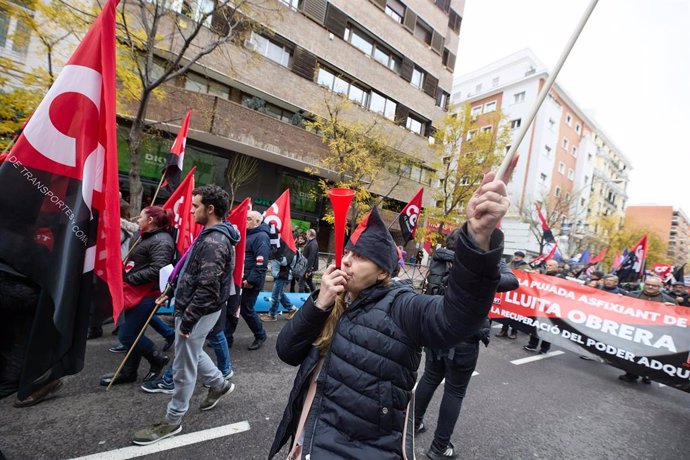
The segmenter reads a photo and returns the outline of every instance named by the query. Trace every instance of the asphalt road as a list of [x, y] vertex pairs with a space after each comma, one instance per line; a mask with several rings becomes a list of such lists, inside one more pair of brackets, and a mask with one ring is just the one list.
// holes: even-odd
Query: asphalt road
[[[510, 361], [535, 355], [522, 350], [527, 338], [522, 334], [517, 341], [493, 337], [490, 347], [481, 349], [476, 375], [472, 380], [452, 440], [464, 459], [506, 458], [511, 459], [677, 459], [690, 458], [690, 394], [654, 383], [650, 385], [622, 383], [617, 378], [621, 371], [599, 363], [582, 360], [570, 352], [555, 353], [541, 360], [515, 365]], [[123, 355], [108, 353], [107, 348], [115, 342], [106, 327], [106, 336], [88, 343], [85, 369], [79, 374], [65, 379], [65, 386], [55, 398], [31, 408], [14, 409], [11, 397], [0, 401], [0, 449], [8, 459], [63, 459], [93, 455], [98, 459], [139, 457], [150, 451], [131, 445], [132, 432], [155, 422], [164, 416], [168, 395], [146, 394], [135, 384], [120, 385], [107, 392], [97, 384], [100, 375], [114, 370]], [[212, 411], [200, 412], [198, 407], [207, 391], [199, 386], [193, 398], [180, 435], [170, 440], [182, 446], [171, 448], [167, 440], [155, 445], [161, 451], [143, 456], [152, 459], [262, 459], [266, 457], [297, 369], [281, 363], [275, 353], [275, 339], [284, 321], [266, 324], [270, 339], [261, 350], [252, 352], [245, 350], [252, 338], [247, 326], [241, 321], [232, 355], [237, 388]], [[439, 388], [425, 419], [432, 429], [417, 437], [416, 456], [422, 458], [432, 439], [441, 393]], [[219, 438], [207, 440], [215, 431], [205, 431], [222, 426]], [[162, 344], [162, 339], [153, 333], [153, 339]], [[285, 450], [276, 458], [286, 458]]]

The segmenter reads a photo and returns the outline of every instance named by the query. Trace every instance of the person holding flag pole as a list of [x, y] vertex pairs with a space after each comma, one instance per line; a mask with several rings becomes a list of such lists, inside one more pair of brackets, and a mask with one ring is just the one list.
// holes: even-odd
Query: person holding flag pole
[[180, 183], [183, 168], [184, 156], [186, 146], [186, 142], [191, 116], [192, 110], [190, 109], [187, 113], [169, 153], [162, 175], [154, 195], [151, 203], [154, 204], [160, 190], [165, 180], [170, 190], [175, 190]]

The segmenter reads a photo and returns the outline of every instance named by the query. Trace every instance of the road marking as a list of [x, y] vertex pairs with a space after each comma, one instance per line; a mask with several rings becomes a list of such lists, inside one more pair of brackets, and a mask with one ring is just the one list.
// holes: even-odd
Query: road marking
[[540, 354], [510, 361], [513, 365], [519, 365], [540, 360], [560, 355], [566, 353], [563, 351], [557, 350], [559, 351], [554, 351], [544, 354]]
[[239, 422], [196, 432], [180, 435], [165, 439], [157, 443], [146, 446], [132, 446], [76, 458], [72, 460], [123, 460], [140, 457], [201, 442], [232, 435], [250, 430], [250, 426], [248, 421]]

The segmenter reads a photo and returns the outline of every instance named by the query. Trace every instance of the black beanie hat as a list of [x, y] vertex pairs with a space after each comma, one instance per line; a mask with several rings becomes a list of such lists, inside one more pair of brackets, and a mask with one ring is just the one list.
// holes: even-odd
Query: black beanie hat
[[389, 274], [393, 274], [398, 266], [398, 252], [397, 247], [390, 233], [382, 220], [376, 207], [374, 207], [366, 217], [362, 220], [352, 235], [344, 248], [369, 259]]

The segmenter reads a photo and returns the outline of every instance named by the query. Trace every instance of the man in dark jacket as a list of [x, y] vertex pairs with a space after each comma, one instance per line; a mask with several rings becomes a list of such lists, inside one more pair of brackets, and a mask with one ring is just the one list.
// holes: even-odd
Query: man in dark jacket
[[[234, 390], [235, 385], [225, 380], [224, 376], [203, 349], [205, 339], [218, 320], [223, 306], [234, 291], [232, 277], [234, 266], [234, 246], [239, 240], [239, 234], [233, 226], [223, 221], [229, 210], [229, 195], [217, 185], [207, 185], [193, 190], [192, 210], [196, 223], [204, 225], [204, 229], [196, 239], [187, 257], [182, 262], [182, 267], [176, 280], [175, 297], [175, 328], [178, 335], [175, 342], [175, 358], [173, 362], [173, 378], [175, 387], [163, 421], [149, 428], [137, 431], [132, 441], [139, 445], [148, 445], [181, 432], [181, 420], [188, 410], [198, 375], [210, 386], [208, 395], [199, 408], [203, 411], [209, 410], [216, 406], [221, 398]], [[167, 296], [161, 296], [156, 303], [161, 304], [167, 300]]]
[[[242, 292], [240, 298], [240, 314], [253, 333], [255, 338], [253, 342], [247, 349], [252, 350], [258, 350], [266, 340], [267, 336], [261, 320], [254, 309], [256, 301], [264, 286], [267, 268], [271, 254], [269, 227], [263, 220], [261, 213], [252, 210], [247, 213], [247, 231]], [[232, 339], [237, 323], [236, 321], [230, 321], [226, 329], [229, 343], [233, 343]], [[230, 309], [227, 316], [231, 316]]]
[[[478, 359], [480, 341], [488, 346], [490, 334], [490, 323], [487, 317], [477, 333], [450, 349], [425, 348], [425, 366], [424, 373], [417, 386], [415, 394], [415, 432], [421, 433], [427, 430], [423, 418], [434, 393], [445, 377], [445, 383], [442, 401], [433, 441], [426, 455], [433, 460], [457, 457], [457, 453], [450, 439], [460, 413], [465, 394]], [[455, 257], [454, 249], [460, 236], [460, 228], [452, 231], [447, 240], [445, 248], [439, 248], [435, 253], [432, 261], [448, 260], [446, 272], [442, 277], [443, 283], [447, 283], [450, 267]], [[520, 283], [505, 262], [500, 260], [500, 280], [496, 292], [503, 292], [517, 289]], [[433, 293], [444, 293], [444, 288]]]
[[690, 307], [690, 301], [687, 287], [683, 281], [676, 281], [673, 285], [670, 293], [667, 294], [672, 297], [673, 297], [680, 306]]
[[[650, 301], [663, 303], [671, 306], [678, 305], [675, 299], [667, 295], [662, 292], [663, 280], [657, 276], [647, 276], [644, 282], [642, 291], [628, 293], [629, 297]], [[636, 383], [639, 377], [639, 376], [630, 372], [627, 372], [619, 377], [620, 380], [631, 383]], [[646, 376], [642, 376], [642, 382], [649, 385], [652, 381]]]
[[611, 274], [606, 274], [602, 279], [602, 283], [599, 289], [606, 292], [614, 294], [626, 295], [629, 293], [619, 286], [619, 280], [618, 276]]
[[[314, 272], [318, 271], [319, 265], [319, 248], [316, 239], [316, 231], [313, 229], [309, 229], [306, 234], [307, 241], [305, 245], [302, 253], [307, 260], [307, 270], [303, 278], [299, 280], [299, 292], [314, 292], [313, 277]], [[308, 291], [304, 290], [308, 287]]]
[[510, 269], [527, 269], [529, 266], [524, 259], [526, 254], [522, 251], [515, 251], [511, 262]]

